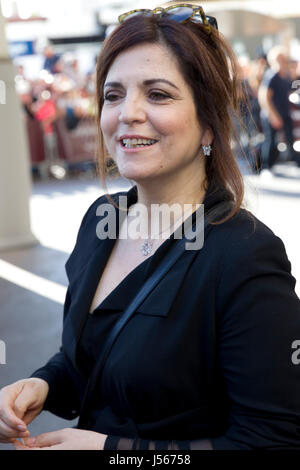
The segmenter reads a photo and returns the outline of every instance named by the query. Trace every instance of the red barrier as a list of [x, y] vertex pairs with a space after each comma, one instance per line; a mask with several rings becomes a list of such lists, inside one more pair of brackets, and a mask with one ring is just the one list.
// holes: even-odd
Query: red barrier
[[57, 138], [59, 157], [71, 163], [77, 163], [90, 161], [90, 162], [94, 161], [96, 135], [95, 122], [93, 117], [83, 117], [79, 122], [76, 128], [72, 130], [68, 130], [63, 119], [58, 119], [54, 124], [54, 128]]

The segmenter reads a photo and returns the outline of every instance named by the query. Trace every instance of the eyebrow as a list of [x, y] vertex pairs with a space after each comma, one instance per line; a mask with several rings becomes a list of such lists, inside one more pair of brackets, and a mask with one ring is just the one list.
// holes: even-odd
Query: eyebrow
[[[143, 81], [143, 85], [147, 86], [152, 85], [158, 82], [166, 83], [179, 91], [178, 87], [168, 80], [161, 78], [157, 78], [153, 79], [150, 79]], [[114, 81], [116, 82], [107, 82], [104, 86], [104, 88], [109, 86], [114, 87], [122, 87], [122, 84], [119, 82]]]

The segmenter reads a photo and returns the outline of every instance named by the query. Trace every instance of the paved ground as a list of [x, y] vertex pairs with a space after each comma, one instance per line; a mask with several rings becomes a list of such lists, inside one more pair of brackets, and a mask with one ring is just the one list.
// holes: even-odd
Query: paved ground
[[[41, 244], [30, 248], [13, 250], [0, 253], [0, 297], [1, 301], [0, 338], [6, 345], [6, 364], [0, 364], [0, 388], [21, 378], [27, 377], [36, 369], [45, 363], [59, 349], [61, 334], [64, 290], [67, 284], [64, 265], [74, 245], [78, 228], [83, 215], [88, 207], [103, 191], [97, 180], [89, 179], [82, 180], [52, 181], [34, 184], [31, 203], [32, 228]], [[300, 209], [300, 170], [288, 164], [275, 167], [276, 176], [270, 180], [265, 181], [256, 176], [247, 175], [245, 170], [246, 195], [245, 200], [247, 207], [274, 231], [284, 241], [288, 256], [292, 264], [292, 271], [296, 279], [300, 280], [300, 260], [299, 251], [300, 229], [299, 219]], [[44, 411], [29, 427], [32, 435], [75, 425], [76, 421], [65, 421]], [[108, 185], [111, 192], [128, 188], [130, 183], [118, 180]], [[0, 450], [11, 449], [11, 445], [0, 445]], [[296, 289], [300, 297], [299, 284]]]

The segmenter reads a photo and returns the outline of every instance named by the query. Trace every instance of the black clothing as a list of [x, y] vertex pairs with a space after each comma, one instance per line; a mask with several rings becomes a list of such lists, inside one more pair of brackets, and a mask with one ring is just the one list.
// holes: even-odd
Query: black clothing
[[291, 86], [292, 84], [290, 77], [284, 78], [282, 77], [271, 69], [268, 69], [265, 73], [262, 82], [262, 86], [273, 91], [273, 95], [272, 100], [274, 106], [283, 120], [290, 115], [290, 107], [289, 96], [292, 90]]
[[43, 69], [47, 70], [49, 73], [53, 74], [57, 73], [56, 67], [57, 63], [60, 59], [60, 55], [56, 54], [55, 54], [50, 57], [46, 57], [44, 61]]
[[[100, 325], [100, 315], [106, 315], [102, 328], [111, 328], [114, 321], [108, 318], [108, 305], [116, 307], [112, 315], [119, 315], [128, 299], [122, 289], [133, 285], [139, 275], [149, 276], [159, 259], [163, 262], [164, 254], [176, 240], [166, 240], [146, 263], [127, 276], [94, 312], [99, 318], [89, 319], [89, 308], [100, 278], [114, 243], [112, 239], [100, 240], [95, 233], [99, 218], [96, 214], [97, 206], [108, 201], [104, 195], [92, 204], [83, 219], [74, 249], [66, 264], [69, 283], [64, 309], [64, 324], [61, 350], [31, 376], [45, 379], [50, 386], [44, 409], [64, 418], [72, 419], [80, 415], [78, 427], [108, 434], [104, 448], [131, 448], [137, 444], [138, 448], [179, 449], [197, 448], [208, 438], [213, 449], [300, 449], [300, 369], [292, 361], [292, 343], [300, 337], [300, 302], [294, 291], [295, 283], [282, 241], [266, 226], [243, 209], [225, 223], [207, 227], [203, 249], [197, 250], [186, 250], [156, 287], [140, 306], [119, 335], [106, 361], [102, 376], [94, 381], [84, 410], [81, 405], [90, 371], [79, 358], [85, 346], [89, 327], [85, 320]], [[204, 200], [205, 211], [229, 196], [223, 191], [210, 189]], [[135, 186], [128, 193], [128, 205], [134, 204], [137, 198]], [[88, 347], [87, 352], [93, 360], [97, 360], [97, 349]]]
[[[283, 130], [290, 158], [298, 163], [299, 162], [299, 158], [293, 147], [294, 142], [293, 129], [293, 123], [291, 117], [291, 106], [289, 100], [289, 96], [292, 90], [291, 85], [292, 85], [290, 77], [284, 78], [270, 69], [266, 71], [261, 85], [273, 91], [272, 101], [275, 108], [283, 121]], [[261, 115], [261, 123], [265, 139], [262, 145], [262, 169], [270, 169], [277, 161], [279, 155], [276, 138], [277, 134], [277, 130], [273, 128], [263, 109]]]
[[[277, 130], [273, 128], [269, 121], [268, 117], [262, 116], [261, 119], [262, 128], [265, 139], [262, 145], [261, 153], [262, 157], [262, 169], [271, 169], [278, 159], [279, 153], [277, 146], [278, 145], [277, 138]], [[295, 151], [293, 147], [294, 142], [293, 129], [293, 123], [291, 117], [286, 117], [283, 122], [283, 129], [287, 146], [291, 160], [294, 160], [299, 166], [300, 162], [300, 159]]]
[[[124, 308], [128, 305], [135, 295], [137, 290], [141, 288], [146, 279], [147, 267], [153, 259], [153, 255], [151, 258], [147, 258], [125, 277], [122, 281], [87, 317], [80, 339], [78, 354], [78, 367], [87, 380], [92, 369], [103, 348], [107, 336], [110, 331], [119, 318]], [[155, 252], [155, 257], [159, 256], [159, 252]]]
[[[124, 309], [131, 301], [143, 284], [159, 263], [162, 255], [166, 252], [166, 245], [170, 246], [170, 241], [166, 240], [156, 251], [152, 256], [147, 258], [127, 275], [117, 287], [93, 310], [92, 314], [89, 314], [82, 331], [78, 351], [78, 368], [86, 378], [87, 381], [97, 360], [101, 355], [106, 338], [110, 331], [118, 320]], [[178, 443], [174, 441], [164, 443], [157, 441], [122, 438], [114, 436], [109, 436], [105, 444], [105, 450], [114, 449], [122, 450], [122, 448], [127, 449], [159, 449], [163, 446], [168, 445], [169, 449], [176, 450], [187, 447], [190, 443], [183, 441]], [[197, 449], [212, 449], [206, 441], [201, 439], [193, 441], [192, 448]], [[95, 405], [95, 410], [93, 410], [93, 415], [97, 420], [97, 415], [101, 414], [101, 410], [97, 410]]]

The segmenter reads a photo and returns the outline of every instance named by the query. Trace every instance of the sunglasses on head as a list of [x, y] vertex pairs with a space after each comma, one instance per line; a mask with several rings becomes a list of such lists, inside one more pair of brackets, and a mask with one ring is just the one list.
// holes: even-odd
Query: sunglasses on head
[[170, 6], [166, 8], [158, 7], [152, 10], [150, 9], [140, 9], [132, 10], [126, 13], [121, 14], [118, 18], [119, 23], [122, 23], [123, 21], [133, 17], [137, 15], [143, 15], [148, 16], [159, 15], [178, 22], [184, 22], [189, 19], [193, 21], [202, 23], [206, 30], [209, 35], [212, 32], [211, 27], [218, 29], [218, 26], [216, 18], [206, 15], [205, 14], [203, 9], [201, 6], [183, 3]]

